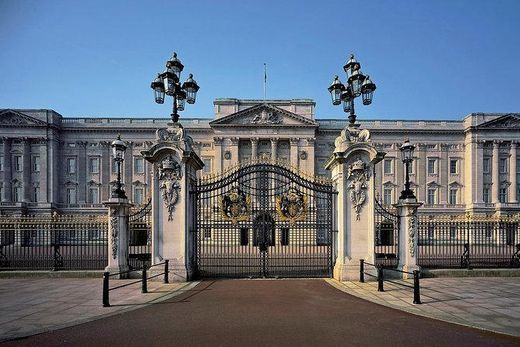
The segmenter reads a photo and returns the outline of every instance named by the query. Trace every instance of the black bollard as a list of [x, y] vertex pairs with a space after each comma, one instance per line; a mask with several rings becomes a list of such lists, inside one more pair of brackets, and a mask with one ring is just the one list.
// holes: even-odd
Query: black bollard
[[364, 259], [360, 259], [360, 277], [359, 281], [362, 283], [364, 283]]
[[414, 270], [413, 272], [414, 280], [414, 299], [413, 303], [416, 304], [421, 304], [420, 293], [420, 283], [419, 281], [420, 273], [418, 270]]
[[103, 307], [110, 307], [109, 298], [109, 279], [110, 273], [108, 272], [104, 272], [103, 275], [103, 290], [102, 299]]

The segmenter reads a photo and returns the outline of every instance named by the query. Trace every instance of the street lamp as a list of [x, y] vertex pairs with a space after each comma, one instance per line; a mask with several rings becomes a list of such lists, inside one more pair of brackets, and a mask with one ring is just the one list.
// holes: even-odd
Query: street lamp
[[112, 193], [112, 198], [127, 199], [126, 192], [122, 189], [121, 178], [121, 167], [124, 160], [124, 154], [127, 147], [126, 143], [122, 141], [119, 133], [117, 139], [112, 142], [111, 145], [113, 152], [114, 160], [117, 165], [117, 178], [116, 187]]
[[371, 81], [368, 75], [366, 76], [362, 74], [360, 69], [361, 65], [356, 60], [353, 54], [344, 66], [344, 70], [347, 76], [347, 82], [345, 86], [336, 75], [328, 90], [331, 94], [333, 106], [343, 103], [343, 109], [345, 113], [349, 113], [349, 125], [354, 126], [356, 119], [354, 104], [354, 99], [362, 95], [363, 105], [369, 105], [372, 103], [373, 93], [377, 86]]
[[173, 53], [172, 58], [166, 62], [166, 69], [155, 78], [151, 83], [151, 87], [154, 91], [155, 102], [162, 105], [164, 102], [165, 94], [173, 97], [173, 108], [171, 116], [174, 123], [178, 122], [179, 116], [177, 111], [183, 111], [185, 107], [185, 103], [194, 104], [196, 99], [197, 92], [200, 88], [190, 73], [188, 79], [181, 85], [180, 82], [180, 77], [184, 66], [178, 58], [176, 53]]
[[416, 198], [413, 192], [410, 188], [409, 171], [409, 167], [413, 160], [413, 155], [415, 147], [414, 145], [410, 144], [409, 140], [407, 139], [400, 148], [402, 161], [405, 165], [406, 178], [405, 179], [405, 189], [401, 193], [400, 199]]

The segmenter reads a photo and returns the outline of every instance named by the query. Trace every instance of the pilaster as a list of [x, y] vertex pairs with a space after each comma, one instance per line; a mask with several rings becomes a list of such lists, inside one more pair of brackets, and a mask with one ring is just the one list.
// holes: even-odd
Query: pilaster
[[491, 202], [495, 204], [499, 202], [500, 176], [499, 175], [499, 148], [501, 141], [497, 140], [493, 141], [492, 164], [492, 191]]
[[252, 152], [251, 159], [253, 160], [258, 159], [258, 138], [251, 138]]
[[509, 171], [511, 187], [510, 185], [510, 203], [518, 203], [518, 199], [517, 192], [518, 194], [517, 184], [518, 184], [517, 180], [518, 172], [517, 161], [518, 141], [512, 141], [511, 144], [510, 167], [510, 173]]
[[4, 196], [0, 197], [2, 200], [2, 202], [12, 202], [12, 157], [11, 153], [12, 139], [5, 137], [3, 139], [4, 170], [3, 178], [4, 188]]
[[215, 173], [217, 174], [221, 174], [223, 170], [222, 162], [223, 160], [223, 148], [222, 150], [223, 142], [223, 138], [221, 137], [216, 137], [214, 138], [215, 152]]
[[290, 163], [292, 167], [297, 168], [299, 167], [299, 138], [290, 138]]
[[78, 175], [77, 173], [78, 181], [78, 190], [77, 199], [78, 203], [86, 203], [87, 201], [86, 184], [87, 186], [87, 160], [86, 149], [89, 142], [83, 141], [77, 141], [76, 144], [79, 148], [78, 159]]
[[31, 163], [32, 160], [31, 155], [31, 139], [27, 138], [23, 138], [23, 171], [22, 175], [23, 193], [23, 202], [31, 202], [31, 187], [32, 189], [31, 180], [31, 174], [32, 170]]

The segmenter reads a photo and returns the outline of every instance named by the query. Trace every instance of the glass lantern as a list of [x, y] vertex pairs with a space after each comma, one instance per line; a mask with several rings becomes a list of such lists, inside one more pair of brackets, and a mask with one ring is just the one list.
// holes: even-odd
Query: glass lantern
[[200, 87], [198, 85], [194, 79], [192, 74], [189, 74], [189, 75], [188, 79], [184, 82], [182, 88], [186, 93], [186, 101], [190, 104], [194, 104], [196, 99], [196, 95]]
[[345, 89], [344, 85], [340, 81], [338, 76], [335, 76], [335, 77], [332, 83], [329, 87], [328, 90], [331, 94], [332, 100], [332, 104], [334, 105], [338, 105], [341, 103], [342, 97], [342, 93]]

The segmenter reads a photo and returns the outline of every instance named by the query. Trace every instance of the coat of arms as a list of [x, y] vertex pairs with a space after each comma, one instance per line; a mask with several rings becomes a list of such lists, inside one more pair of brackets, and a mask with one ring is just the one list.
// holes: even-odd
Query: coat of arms
[[276, 206], [279, 217], [281, 221], [287, 221], [291, 224], [304, 219], [306, 215], [307, 209], [307, 197], [297, 189], [292, 187], [278, 197]]
[[357, 220], [360, 220], [360, 215], [361, 209], [366, 200], [367, 194], [366, 190], [367, 190], [368, 183], [367, 183], [369, 172], [365, 163], [360, 159], [358, 159], [348, 166], [348, 176], [349, 184], [348, 186], [350, 190], [349, 194], [352, 205], [355, 211], [357, 216]]
[[250, 196], [248, 196], [237, 187], [232, 187], [230, 192], [223, 196], [221, 201], [221, 205], [222, 215], [224, 219], [230, 221], [234, 224], [236, 224], [240, 221], [247, 221], [249, 216], [250, 206]]

